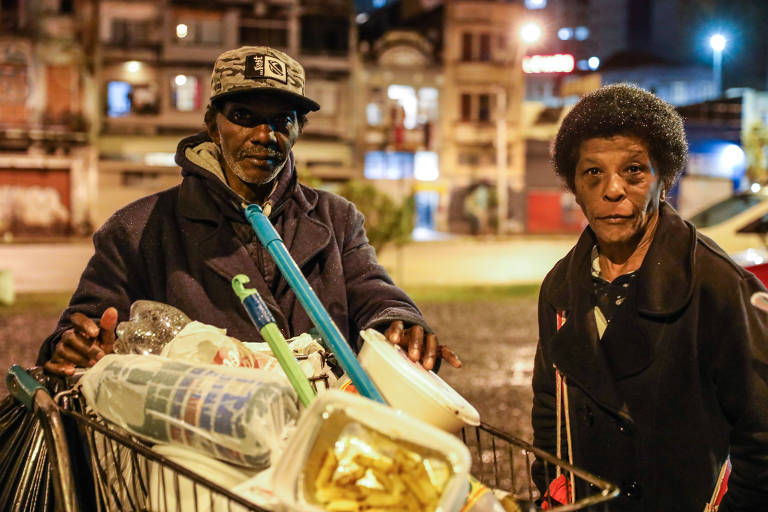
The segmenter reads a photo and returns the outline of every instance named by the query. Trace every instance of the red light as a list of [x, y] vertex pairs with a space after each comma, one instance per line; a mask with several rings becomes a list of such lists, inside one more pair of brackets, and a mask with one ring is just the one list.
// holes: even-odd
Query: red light
[[573, 71], [575, 64], [575, 60], [572, 54], [556, 54], [554, 55], [539, 55], [525, 56], [523, 59], [522, 66], [524, 73], [568, 73]]

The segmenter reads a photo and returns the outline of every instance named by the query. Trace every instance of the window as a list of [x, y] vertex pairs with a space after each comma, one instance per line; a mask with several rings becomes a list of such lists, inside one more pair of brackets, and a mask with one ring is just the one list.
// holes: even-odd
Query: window
[[288, 44], [288, 34], [286, 28], [257, 27], [240, 26], [240, 41], [242, 45], [264, 45], [276, 48], [286, 48]]
[[471, 121], [472, 117], [471, 102], [471, 94], [461, 94], [461, 121]]
[[765, 200], [765, 196], [756, 194], [747, 193], [730, 197], [707, 208], [689, 219], [697, 228], [704, 228], [716, 225], [729, 219], [743, 212]]
[[121, 18], [112, 18], [110, 26], [109, 35], [107, 42], [113, 45], [131, 45], [147, 43], [151, 41], [151, 24], [150, 20], [125, 19]]
[[471, 33], [462, 33], [462, 46], [461, 61], [471, 61], [473, 52], [472, 51], [472, 47], [473, 37]]
[[479, 102], [477, 120], [481, 122], [490, 122], [490, 95], [486, 94], [481, 94], [477, 97]]
[[479, 40], [480, 43], [478, 60], [481, 61], [486, 62], [491, 60], [490, 35], [487, 32], [480, 35]]
[[107, 85], [107, 113], [108, 117], [119, 117], [131, 114], [145, 115], [150, 114], [156, 114], [159, 108], [157, 96], [155, 88], [151, 85], [147, 84], [132, 84], [128, 82], [120, 81], [110, 81]]
[[[222, 44], [222, 38], [221, 21], [218, 19], [209, 19], [199, 20], [186, 19], [179, 19], [177, 24], [173, 24], [177, 43], [185, 45], [200, 45], [213, 46]], [[183, 24], [187, 30], [178, 31], [178, 27]]]
[[349, 21], [345, 18], [322, 16], [314, 14], [302, 16], [301, 23], [301, 48], [302, 52], [315, 55], [319, 54], [324, 55], [344, 55], [348, 52], [349, 34]]
[[201, 107], [201, 92], [200, 81], [197, 77], [189, 75], [179, 74], [172, 78], [171, 83], [171, 103], [176, 110], [183, 111], [198, 111]]

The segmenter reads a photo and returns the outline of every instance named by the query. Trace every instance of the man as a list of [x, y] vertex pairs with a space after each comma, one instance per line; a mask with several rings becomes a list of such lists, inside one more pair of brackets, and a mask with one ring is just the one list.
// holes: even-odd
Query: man
[[382, 267], [377, 264], [373, 248], [368, 244], [361, 214], [344, 198], [299, 184], [292, 151], [306, 121], [307, 112], [319, 110], [319, 105], [304, 95], [305, 74], [302, 66], [288, 55], [268, 47], [245, 47], [220, 54], [212, 72], [211, 99], [205, 118], [206, 131], [180, 141], [176, 156], [183, 178], [181, 185], [139, 200], [116, 212], [94, 236], [95, 253], [54, 333], [43, 343], [38, 360], [50, 372], [61, 375], [71, 374], [76, 366], [89, 367], [112, 349], [116, 322], [128, 319], [130, 305], [137, 299], [150, 299], [175, 306], [196, 320], [227, 329], [229, 335], [250, 342], [261, 338], [230, 286], [233, 275], [246, 273], [271, 310], [286, 338], [312, 329], [309, 318], [244, 217], [244, 203], [259, 203], [346, 339], [356, 338], [358, 330], [372, 327], [382, 330], [391, 342], [407, 346], [410, 357], [430, 370], [442, 357], [457, 368], [461, 363], [449, 349], [437, 345], [437, 339], [407, 295], [394, 285]]

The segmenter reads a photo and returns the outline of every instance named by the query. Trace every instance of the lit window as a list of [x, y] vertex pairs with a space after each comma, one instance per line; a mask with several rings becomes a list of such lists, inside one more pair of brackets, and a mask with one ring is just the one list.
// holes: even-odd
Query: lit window
[[366, 115], [368, 124], [372, 126], [377, 126], [381, 124], [382, 120], [382, 114], [380, 106], [376, 103], [372, 102], [367, 105], [366, 110]]
[[172, 104], [178, 111], [194, 111], [199, 109], [201, 105], [201, 93], [198, 79], [194, 76], [184, 75], [179, 74], [172, 81], [172, 93], [171, 98]]
[[421, 181], [434, 181], [438, 179], [439, 173], [438, 156], [436, 152], [430, 151], [418, 151], [415, 153], [414, 164], [414, 178]]
[[559, 29], [557, 33], [560, 40], [570, 40], [573, 36], [573, 29], [569, 27], [563, 27]]
[[574, 34], [575, 39], [581, 41], [586, 40], [589, 36], [589, 30], [587, 27], [581, 26], [580, 27], [576, 27]]
[[387, 179], [394, 180], [405, 179], [413, 177], [414, 169], [414, 153], [383, 151], [370, 151], [366, 153], [365, 160], [364, 176], [369, 179]]
[[410, 86], [392, 84], [388, 88], [388, 97], [393, 100], [396, 100], [403, 109], [405, 114], [403, 124], [406, 129], [412, 129], [417, 126], [418, 102], [414, 88]]
[[529, 9], [541, 9], [545, 8], [547, 4], [547, 0], [525, 0], [525, 6]]
[[107, 115], [110, 117], [119, 117], [129, 114], [131, 110], [131, 84], [120, 81], [113, 81], [108, 83], [107, 88]]

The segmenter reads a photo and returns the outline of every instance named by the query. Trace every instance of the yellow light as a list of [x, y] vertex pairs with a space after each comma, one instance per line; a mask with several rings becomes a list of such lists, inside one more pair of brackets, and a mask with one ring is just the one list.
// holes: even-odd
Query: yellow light
[[188, 36], [188, 26], [185, 24], [178, 24], [176, 27], [176, 32], [177, 38], [182, 39]]
[[182, 74], [178, 74], [174, 79], [174, 81], [177, 86], [181, 86], [185, 85], [187, 81], [187, 77]]
[[126, 62], [126, 68], [128, 72], [132, 73], [136, 73], [140, 70], [141, 66], [141, 63], [137, 61], [134, 60]]

